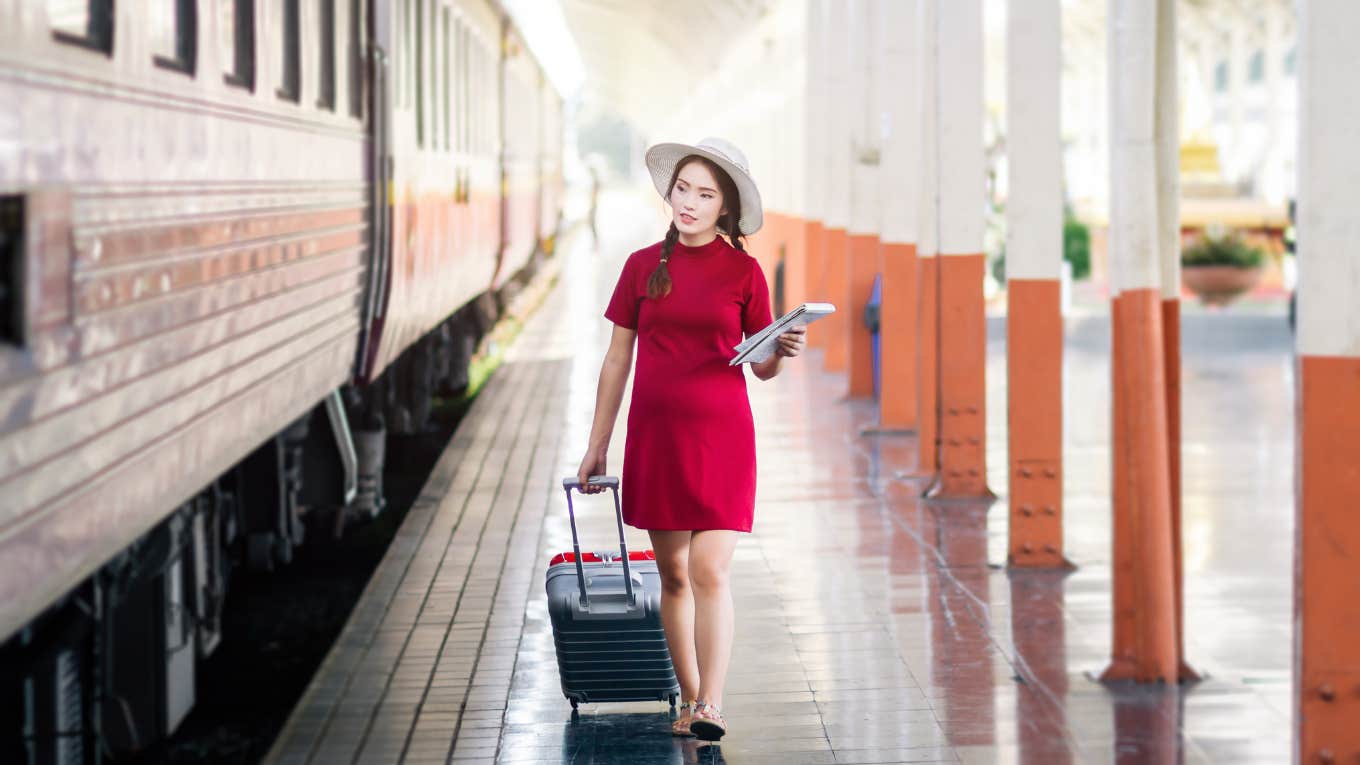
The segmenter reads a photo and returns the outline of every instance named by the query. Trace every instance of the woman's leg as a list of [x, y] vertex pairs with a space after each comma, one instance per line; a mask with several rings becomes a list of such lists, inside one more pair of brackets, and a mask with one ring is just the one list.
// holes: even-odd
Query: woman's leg
[[693, 591], [690, 586], [689, 563], [691, 531], [663, 531], [648, 531], [656, 558], [662, 584], [661, 605], [663, 625], [674, 668], [681, 688], [681, 702], [698, 698], [699, 686], [699, 666], [696, 659], [694, 634], [695, 606]]
[[696, 623], [695, 635], [699, 680], [699, 701], [721, 707], [726, 675], [730, 661], [734, 628], [734, 613], [729, 580], [730, 565], [737, 540], [737, 532], [728, 530], [695, 531], [689, 546], [689, 576], [693, 587]]

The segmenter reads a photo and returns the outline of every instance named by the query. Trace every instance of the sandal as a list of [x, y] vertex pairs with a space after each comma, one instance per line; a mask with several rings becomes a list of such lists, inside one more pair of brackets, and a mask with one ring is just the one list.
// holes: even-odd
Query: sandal
[[671, 723], [671, 734], [674, 736], [689, 737], [693, 736], [690, 727], [693, 718], [692, 709], [698, 703], [694, 701], [688, 701], [683, 703], [678, 707], [679, 717]]
[[691, 718], [690, 731], [697, 738], [704, 741], [719, 741], [727, 731], [727, 726], [719, 708], [715, 705], [702, 702], [698, 702]]

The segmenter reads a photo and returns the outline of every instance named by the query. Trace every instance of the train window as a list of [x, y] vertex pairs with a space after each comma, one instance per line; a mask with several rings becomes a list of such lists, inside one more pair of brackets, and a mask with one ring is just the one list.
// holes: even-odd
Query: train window
[[254, 66], [255, 41], [254, 24], [254, 0], [225, 0], [219, 7], [220, 11], [219, 26], [221, 30], [221, 56], [227, 67], [223, 77], [227, 83], [253, 90], [255, 85]]
[[335, 13], [334, 0], [318, 0], [319, 42], [318, 46], [319, 60], [319, 81], [318, 107], [334, 111], [335, 105]]
[[448, 8], [444, 8], [442, 14], [442, 28], [443, 50], [442, 65], [443, 71], [441, 92], [443, 105], [442, 125], [443, 129], [443, 147], [447, 150], [451, 145], [451, 109], [450, 102], [453, 89], [451, 75], [452, 42], [450, 21], [451, 13]]
[[187, 73], [191, 75], [195, 72], [196, 46], [196, 0], [171, 0], [171, 2], [154, 2], [149, 4], [148, 25], [152, 48], [156, 52], [153, 59], [157, 66]]
[[23, 334], [22, 291], [23, 237], [23, 200], [21, 196], [0, 196], [0, 343], [22, 346]]
[[415, 95], [417, 146], [424, 146], [425, 138], [425, 119], [426, 115], [425, 102], [425, 27], [424, 22], [425, 0], [415, 0], [416, 9], [415, 18], [415, 58], [414, 62], [415, 72]]
[[362, 86], [363, 76], [363, 52], [361, 46], [361, 29], [364, 22], [362, 0], [350, 0], [349, 32], [349, 94], [351, 116], [362, 119], [363, 115], [363, 90]]
[[457, 98], [455, 111], [458, 123], [456, 141], [458, 152], [466, 151], [467, 145], [467, 118], [469, 98], [468, 91], [468, 62], [469, 58], [468, 31], [461, 18], [456, 21], [457, 34], [456, 53], [457, 58], [456, 73], [457, 84], [456, 91]]
[[472, 46], [472, 70], [468, 75], [469, 80], [472, 84], [472, 90], [468, 92], [472, 97], [472, 103], [468, 107], [468, 143], [469, 151], [477, 152], [481, 151], [481, 46], [477, 40]]
[[275, 14], [273, 18], [274, 26], [280, 33], [280, 40], [278, 65], [276, 69], [277, 95], [280, 99], [296, 102], [300, 101], [300, 40], [299, 0], [274, 0]]
[[55, 38], [63, 42], [84, 46], [108, 54], [112, 52], [113, 0], [47, 0], [46, 7]]

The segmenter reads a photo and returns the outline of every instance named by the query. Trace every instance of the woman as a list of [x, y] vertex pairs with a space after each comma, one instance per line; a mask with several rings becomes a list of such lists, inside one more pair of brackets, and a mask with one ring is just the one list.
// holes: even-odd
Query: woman
[[[738, 533], [752, 530], [756, 477], [754, 428], [742, 366], [728, 366], [734, 346], [771, 323], [768, 287], [758, 263], [744, 251], [741, 238], [761, 228], [761, 200], [742, 153], [728, 142], [710, 137], [696, 145], [663, 144], [650, 148], [645, 158], [657, 189], [672, 210], [672, 222], [663, 241], [629, 255], [605, 315], [615, 326], [601, 372], [589, 446], [578, 472], [583, 486], [590, 475], [605, 475], [608, 446], [637, 343], [637, 372], [628, 422], [622, 485], [624, 521], [649, 532], [662, 580], [662, 619], [683, 702], [671, 732], [717, 741], [727, 730], [721, 707], [735, 624], [728, 574]], [[776, 354], [751, 368], [756, 377], [766, 381], [779, 373], [783, 359], [798, 356], [806, 345], [804, 326], [780, 335]]]

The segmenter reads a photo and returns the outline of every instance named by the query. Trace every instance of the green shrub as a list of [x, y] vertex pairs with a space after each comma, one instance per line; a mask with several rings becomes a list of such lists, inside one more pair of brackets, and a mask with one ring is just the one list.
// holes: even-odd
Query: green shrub
[[1073, 275], [1073, 279], [1083, 279], [1090, 275], [1090, 234], [1087, 226], [1074, 218], [1068, 218], [1064, 221], [1063, 232], [1063, 258], [1071, 263]]
[[1186, 267], [1205, 266], [1229, 266], [1246, 269], [1259, 267], [1264, 261], [1265, 257], [1263, 250], [1248, 244], [1238, 236], [1233, 234], [1218, 236], [1205, 234], [1183, 250], [1181, 258], [1182, 265]]

